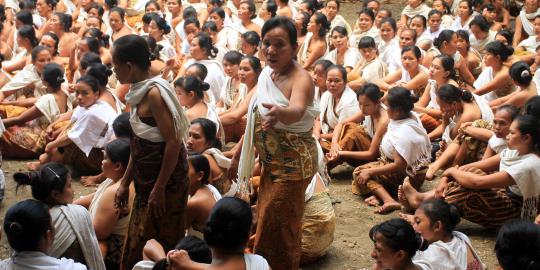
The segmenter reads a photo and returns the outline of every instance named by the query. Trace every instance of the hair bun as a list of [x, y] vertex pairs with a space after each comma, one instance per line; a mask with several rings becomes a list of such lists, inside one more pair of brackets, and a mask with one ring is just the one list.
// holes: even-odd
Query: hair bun
[[6, 228], [4, 228], [9, 234], [14, 236], [17, 237], [24, 233], [24, 231], [22, 225], [17, 222], [13, 221], [15, 222], [11, 222]]
[[61, 83], [65, 82], [64, 78], [62, 76], [58, 76], [60, 77], [57, 77], [57, 82]]
[[521, 77], [523, 78], [526, 78], [530, 76], [530, 72], [529, 71], [525, 69], [525, 71], [524, 69], [521, 73]]
[[202, 90], [205, 91], [209, 90], [210, 89], [210, 85], [206, 82], [202, 81], [200, 85]]

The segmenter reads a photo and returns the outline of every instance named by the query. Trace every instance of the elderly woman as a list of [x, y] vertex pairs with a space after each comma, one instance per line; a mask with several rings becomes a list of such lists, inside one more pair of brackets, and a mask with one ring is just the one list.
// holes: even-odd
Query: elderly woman
[[77, 34], [70, 31], [72, 21], [70, 16], [66, 14], [62, 13], [54, 13], [48, 23], [48, 28], [58, 36], [59, 40], [58, 52], [60, 57], [69, 57], [79, 38]]

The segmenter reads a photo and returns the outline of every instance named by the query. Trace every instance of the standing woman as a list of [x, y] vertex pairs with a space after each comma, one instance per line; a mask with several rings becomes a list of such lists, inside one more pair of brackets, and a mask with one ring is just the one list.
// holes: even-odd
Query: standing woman
[[188, 182], [186, 178], [188, 168], [186, 151], [183, 141], [187, 136], [189, 124], [170, 84], [161, 78], [151, 76], [149, 72], [150, 62], [150, 53], [145, 40], [141, 36], [129, 35], [116, 40], [113, 50], [113, 65], [118, 80], [124, 84], [133, 84], [125, 100], [131, 107], [130, 122], [133, 133], [131, 140], [131, 155], [126, 171], [116, 195], [116, 205], [121, 209], [127, 206], [130, 182], [134, 181], [136, 193], [121, 264], [121, 269], [131, 269], [141, 258], [143, 248], [147, 240], [154, 238], [163, 245], [166, 250], [171, 250], [178, 241], [183, 238], [183, 230], [185, 219], [185, 211], [188, 194]]
[[354, 68], [361, 57], [358, 49], [354, 48], [348, 47], [349, 41], [348, 36], [348, 32], [346, 28], [341, 26], [337, 26], [332, 29], [331, 35], [331, 39], [333, 46], [335, 49], [330, 52], [323, 58], [330, 61], [336, 65], [341, 65], [345, 67], [348, 73]]
[[298, 269], [301, 255], [301, 230], [304, 207], [304, 194], [307, 186], [318, 169], [318, 163], [316, 142], [312, 135], [313, 122], [318, 112], [313, 102], [313, 83], [310, 75], [294, 59], [296, 48], [296, 31], [293, 21], [287, 18], [277, 17], [269, 20], [263, 27], [262, 32], [263, 41], [262, 49], [267, 65], [260, 75], [257, 90], [252, 100], [248, 114], [248, 123], [241, 148], [234, 155], [229, 175], [234, 175], [236, 166], [241, 159], [238, 170], [241, 193], [248, 194], [248, 183], [254, 166], [255, 152], [254, 146], [261, 157], [262, 167], [261, 182], [258, 195], [258, 217], [254, 252], [265, 257], [273, 269]]
[[308, 32], [304, 41], [298, 52], [297, 58], [299, 63], [306, 69], [311, 70], [313, 64], [318, 60], [324, 57], [328, 50], [328, 46], [326, 42], [326, 33], [328, 32], [330, 25], [326, 18], [326, 16], [319, 12], [315, 12], [311, 17], [307, 27]]

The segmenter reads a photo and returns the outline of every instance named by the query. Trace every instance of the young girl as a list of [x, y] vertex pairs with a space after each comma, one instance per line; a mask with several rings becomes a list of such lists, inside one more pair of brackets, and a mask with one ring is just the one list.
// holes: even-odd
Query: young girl
[[399, 45], [399, 41], [396, 36], [397, 32], [397, 26], [396, 22], [393, 18], [389, 17], [381, 20], [381, 24], [379, 30], [381, 39], [378, 45], [379, 57], [383, 62], [387, 64], [389, 73], [391, 73], [399, 69], [401, 65], [400, 57], [395, 57], [401, 54], [400, 53], [401, 49]]
[[226, 75], [225, 80], [221, 94], [220, 98], [216, 105], [216, 110], [221, 114], [227, 112], [233, 108], [238, 106], [245, 96], [247, 92], [246, 85], [240, 82], [238, 74], [239, 69], [239, 65], [242, 59], [242, 54], [236, 51], [229, 51], [224, 55], [223, 64], [224, 71]]
[[410, 21], [408, 28], [415, 30], [417, 37], [416, 46], [417, 46], [424, 51], [429, 49], [432, 45], [433, 40], [428, 32], [427, 27], [427, 18], [421, 15], [415, 15]]
[[[454, 22], [451, 26], [451, 29], [455, 31], [460, 30], [468, 30], [470, 29], [469, 24], [473, 19], [476, 16], [473, 16], [474, 10], [473, 12], [473, 7], [469, 1], [467, 0], [463, 0], [459, 1], [458, 9], [455, 21]], [[458, 0], [453, 0], [456, 1]]]
[[482, 55], [475, 49], [471, 47], [470, 38], [470, 33], [466, 30], [457, 30], [456, 33], [458, 37], [457, 42], [457, 51], [460, 55], [466, 61], [466, 65], [471, 73], [475, 78], [482, 72]]
[[388, 73], [388, 69], [385, 63], [378, 57], [378, 53], [377, 48], [375, 41], [372, 37], [366, 36], [361, 38], [358, 44], [358, 47], [362, 56], [362, 60], [358, 62], [356, 66], [348, 75], [349, 87], [354, 90], [360, 89], [364, 85], [367, 83], [372, 83], [385, 77]]

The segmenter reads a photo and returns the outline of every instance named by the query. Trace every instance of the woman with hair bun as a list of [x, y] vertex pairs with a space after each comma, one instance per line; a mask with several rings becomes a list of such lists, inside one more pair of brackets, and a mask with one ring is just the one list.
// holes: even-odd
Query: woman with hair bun
[[176, 52], [174, 47], [166, 37], [166, 35], [170, 33], [171, 29], [170, 25], [167, 22], [163, 17], [159, 16], [152, 16], [148, 29], [148, 34], [156, 40], [157, 45], [163, 46], [159, 52], [160, 59], [166, 62], [170, 59], [176, 58]]
[[108, 85], [109, 77], [114, 73], [106, 65], [99, 63], [92, 63], [86, 70], [86, 75], [92, 76], [98, 81], [99, 85], [99, 100], [105, 102], [111, 107], [119, 114], [124, 110], [126, 106], [122, 102], [119, 98]]
[[478, 255], [472, 246], [470, 239], [464, 234], [454, 230], [460, 221], [460, 215], [457, 208], [441, 199], [431, 199], [423, 202], [413, 215], [400, 214], [400, 216], [411, 224], [417, 233], [429, 244], [428, 248], [424, 251], [417, 252], [413, 258], [413, 262], [418, 261], [428, 262], [433, 269], [454, 269], [483, 270], [484, 267]]
[[84, 207], [72, 204], [73, 198], [73, 190], [71, 186], [71, 177], [67, 168], [63, 165], [59, 163], [46, 163], [37, 171], [33, 171], [22, 173], [15, 173], [13, 177], [18, 186], [31, 186], [32, 196], [35, 199], [48, 205], [54, 228], [54, 240], [51, 246], [48, 250], [49, 255], [57, 258], [64, 257], [69, 258], [86, 265], [91, 269], [104, 270], [105, 266], [99, 248], [98, 243], [90, 215]]
[[501, 105], [511, 105], [522, 108], [528, 100], [533, 97], [539, 95], [540, 91], [536, 82], [533, 81], [533, 75], [528, 64], [522, 61], [513, 63], [509, 70], [510, 77], [514, 85], [518, 87], [518, 90], [507, 95], [499, 98], [490, 102], [490, 106], [495, 107]]
[[493, 41], [486, 45], [484, 57], [483, 59], [485, 66], [482, 72], [476, 80], [473, 85], [475, 89], [474, 94], [484, 97], [489, 102], [494, 100], [499, 97], [503, 97], [513, 92], [514, 86], [510, 80], [509, 68], [507, 67], [506, 62], [513, 52], [513, 48], [509, 47], [498, 41]]
[[238, 10], [238, 14], [239, 22], [231, 27], [236, 28], [239, 34], [242, 34], [249, 31], [255, 31], [259, 36], [261, 33], [261, 26], [252, 21], [257, 17], [257, 10], [254, 2], [250, 0], [241, 0]]
[[326, 35], [329, 29], [330, 25], [325, 15], [319, 12], [315, 12], [311, 17], [307, 26], [308, 32], [304, 41], [298, 51], [297, 60], [298, 58], [298, 63], [302, 65], [304, 69], [311, 70], [314, 63], [318, 60], [324, 57], [328, 51], [328, 46], [326, 42]]
[[353, 173], [352, 190], [354, 194], [371, 195], [365, 202], [372, 206], [379, 206], [375, 212], [381, 214], [400, 209], [401, 205], [391, 195], [397, 195], [398, 187], [406, 176], [410, 176], [415, 187], [419, 188], [424, 180], [425, 171], [430, 159], [430, 142], [426, 132], [419, 121], [412, 113], [413, 105], [419, 100], [409, 90], [403, 87], [392, 87], [386, 97], [388, 105], [387, 111], [390, 119], [387, 130], [382, 139], [380, 146], [381, 158], [377, 161], [371, 162], [356, 168]]
[[4, 260], [0, 261], [0, 268], [8, 270], [21, 269], [52, 269], [75, 270], [87, 270], [86, 266], [71, 259], [62, 258], [58, 259], [49, 255], [49, 251], [53, 244], [55, 233], [48, 207], [45, 203], [36, 200], [28, 199], [16, 203], [8, 209], [4, 218], [3, 227], [11, 249], [15, 251], [10, 257]]
[[418, 251], [426, 250], [428, 245], [417, 232], [416, 233], [411, 225], [402, 219], [394, 218], [376, 225], [371, 228], [369, 232], [369, 236], [372, 241], [374, 246], [370, 256], [375, 260], [374, 269], [382, 269], [405, 270], [409, 269], [426, 270], [432, 269], [427, 262], [418, 261], [414, 262], [413, 258]]
[[[150, 74], [157, 76], [166, 73], [162, 71], [166, 68], [166, 63], [160, 57], [160, 53], [163, 47], [163, 46], [157, 44], [156, 40], [152, 37], [149, 35], [145, 35], [143, 36], [142, 36], [145, 40], [149, 48], [150, 52], [150, 59], [151, 63], [150, 70]], [[168, 78], [162, 77], [166, 80]]]

